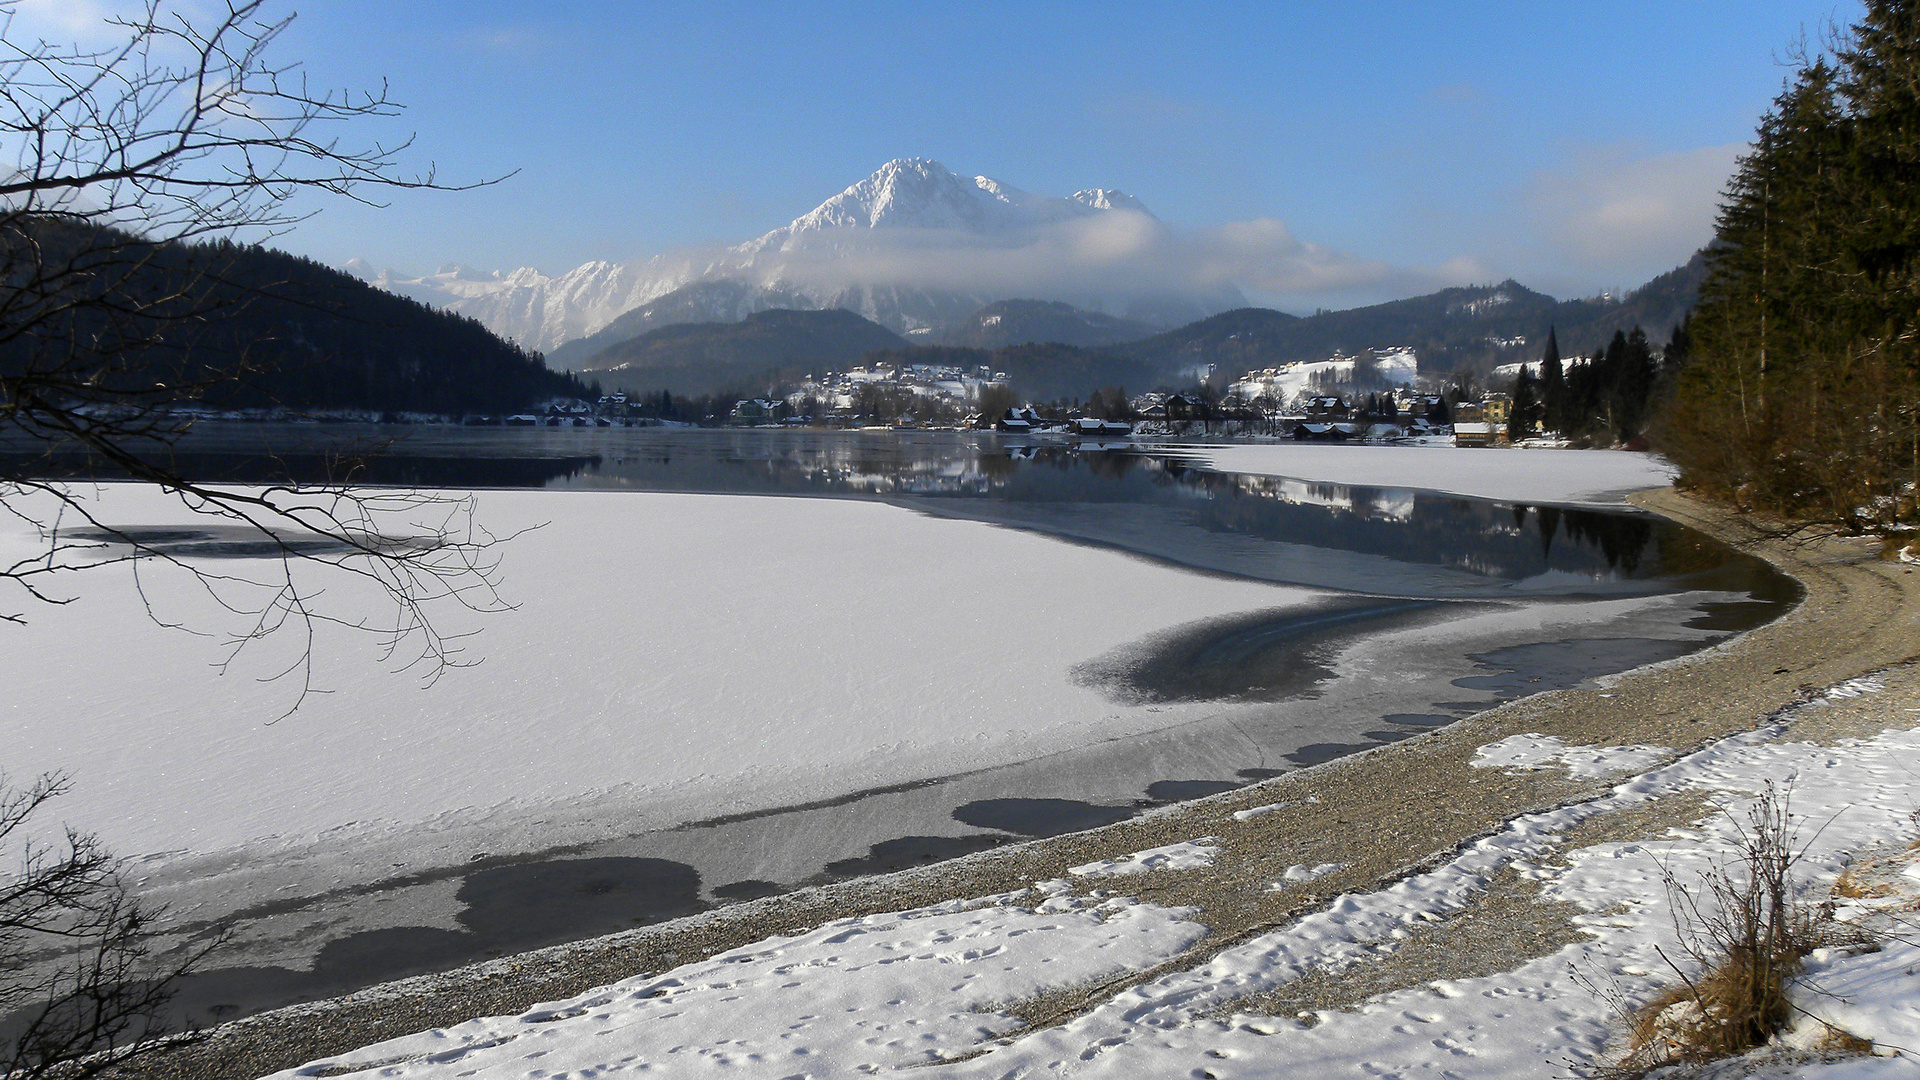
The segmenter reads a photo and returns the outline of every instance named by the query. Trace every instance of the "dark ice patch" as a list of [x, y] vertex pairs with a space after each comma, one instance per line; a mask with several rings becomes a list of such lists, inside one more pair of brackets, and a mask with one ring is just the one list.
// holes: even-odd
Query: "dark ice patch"
[[711, 893], [714, 898], [727, 901], [742, 901], [762, 898], [779, 894], [786, 891], [784, 887], [774, 882], [756, 879], [748, 879], [712, 888]]
[[468, 906], [458, 915], [461, 923], [482, 938], [515, 951], [607, 933], [642, 924], [666, 920], [705, 909], [698, 870], [686, 864], [663, 859], [610, 857], [583, 859], [553, 859], [495, 867], [468, 874], [456, 898]]
[[1686, 655], [1699, 649], [1699, 642], [1655, 639], [1623, 638], [1619, 639], [1578, 639], [1518, 645], [1470, 656], [1483, 668], [1491, 669], [1491, 673], [1454, 679], [1453, 686], [1488, 692], [1503, 701], [1536, 693], [1572, 688], [1599, 677]]
[[1204, 701], [1278, 701], [1306, 695], [1334, 674], [1325, 664], [1338, 644], [1438, 613], [1464, 613], [1466, 608], [1437, 601], [1364, 597], [1337, 599], [1308, 608], [1277, 608], [1190, 623], [1123, 646], [1072, 668], [1073, 679], [1128, 705]]
[[[61, 534], [67, 539], [103, 545], [123, 555], [174, 558], [231, 558], [324, 557], [348, 554], [361, 549], [341, 539], [289, 529], [277, 529], [270, 535], [263, 529], [242, 525], [210, 524], [192, 528], [135, 526], [70, 530]], [[367, 537], [366, 544], [395, 555], [428, 551], [443, 541], [430, 537]]]
[[1129, 818], [1136, 812], [1132, 806], [1107, 806], [1072, 800], [1029, 798], [1004, 798], [969, 802], [951, 812], [954, 819], [974, 827], [995, 829], [1032, 837], [1055, 836], [1099, 827]]
[[1315, 743], [1304, 746], [1291, 753], [1284, 755], [1287, 759], [1303, 766], [1319, 765], [1343, 756], [1373, 748], [1374, 744]]
[[871, 846], [867, 856], [833, 861], [824, 866], [826, 874], [833, 877], [852, 877], [887, 873], [957, 857], [1003, 845], [1009, 841], [1009, 836], [972, 835], [959, 837], [910, 836], [893, 839]]
[[1158, 802], [1177, 802], [1201, 798], [1242, 787], [1241, 783], [1226, 781], [1196, 780], [1165, 780], [1150, 784], [1146, 792], [1148, 798]]

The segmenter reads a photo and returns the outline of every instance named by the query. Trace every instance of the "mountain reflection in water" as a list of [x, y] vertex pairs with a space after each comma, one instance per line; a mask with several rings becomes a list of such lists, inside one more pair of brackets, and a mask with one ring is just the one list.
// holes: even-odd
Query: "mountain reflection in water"
[[[169, 452], [177, 468], [196, 479], [221, 482], [343, 482], [456, 488], [531, 487], [877, 498], [928, 512], [1033, 530], [1217, 573], [1379, 595], [1461, 599], [1511, 596], [1634, 595], [1696, 589], [1749, 593], [1755, 609], [1718, 611], [1716, 628], [1751, 624], [1795, 595], [1793, 587], [1756, 560], [1661, 520], [1639, 513], [1512, 505], [1416, 492], [1212, 472], [1169, 454], [1123, 444], [1106, 448], [1006, 443], [994, 435], [970, 433], [656, 428], [500, 428], [202, 424]], [[112, 472], [82, 458], [0, 453], [0, 468], [109, 478]]]

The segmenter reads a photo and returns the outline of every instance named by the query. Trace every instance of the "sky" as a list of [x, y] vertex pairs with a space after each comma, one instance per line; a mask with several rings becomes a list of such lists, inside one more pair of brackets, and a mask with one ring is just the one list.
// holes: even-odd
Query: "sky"
[[[1784, 79], [1794, 43], [1859, 16], [1859, 0], [1624, 0], [1609, 4], [1438, 2], [1100, 4], [981, 0], [966, 5], [462, 0], [331, 0], [297, 7], [274, 0], [269, 12], [297, 15], [271, 52], [321, 87], [386, 88], [405, 113], [341, 130], [346, 143], [414, 138], [402, 163], [451, 183], [499, 180], [478, 190], [394, 193], [380, 209], [333, 201], [276, 243], [334, 265], [355, 258], [408, 274], [456, 263], [491, 271], [530, 266], [555, 274], [594, 259], [622, 261], [749, 239], [786, 223], [896, 157], [923, 157], [1046, 195], [1102, 186], [1124, 190], [1227, 264], [1251, 299], [1297, 312], [1509, 277], [1561, 297], [1632, 287], [1680, 263], [1710, 238], [1718, 193]], [[89, 19], [128, 6], [123, 0], [17, 0], [22, 33], [85, 36]], [[190, 11], [215, 0], [170, 0]]]

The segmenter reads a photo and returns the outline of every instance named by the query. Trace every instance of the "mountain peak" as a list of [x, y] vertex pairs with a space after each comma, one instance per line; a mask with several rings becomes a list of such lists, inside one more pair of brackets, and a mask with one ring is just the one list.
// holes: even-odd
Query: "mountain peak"
[[1069, 198], [1074, 201], [1098, 210], [1126, 210], [1153, 216], [1138, 199], [1116, 189], [1093, 188], [1075, 192]]
[[785, 239], [832, 228], [905, 228], [953, 231], [985, 235], [1019, 231], [1118, 209], [1146, 212], [1138, 200], [1112, 189], [1087, 189], [1067, 198], [1033, 194], [987, 176], [962, 177], [932, 158], [896, 158], [764, 240], [774, 239], [784, 230]]

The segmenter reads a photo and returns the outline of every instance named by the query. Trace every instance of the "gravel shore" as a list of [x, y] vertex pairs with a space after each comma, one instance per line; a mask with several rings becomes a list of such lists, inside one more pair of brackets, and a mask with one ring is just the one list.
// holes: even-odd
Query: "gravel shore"
[[[1470, 767], [1476, 747], [1512, 735], [1536, 731], [1575, 744], [1652, 744], [1681, 753], [1759, 724], [1818, 690], [1857, 676], [1907, 665], [1920, 651], [1920, 580], [1909, 567], [1880, 559], [1878, 542], [1859, 540], [1784, 541], [1762, 536], [1738, 518], [1663, 488], [1633, 497], [1634, 504], [1742, 546], [1802, 582], [1807, 597], [1783, 618], [1714, 649], [1612, 678], [1603, 688], [1562, 691], [1523, 699], [1427, 734], [1101, 829], [999, 849], [919, 870], [803, 890], [634, 931], [378, 987], [341, 999], [266, 1013], [227, 1025], [190, 1044], [159, 1051], [111, 1074], [122, 1077], [250, 1078], [377, 1041], [478, 1016], [517, 1013], [534, 1005], [835, 919], [1014, 891], [1064, 874], [1070, 866], [1209, 835], [1225, 848], [1207, 871], [1147, 875], [1127, 891], [1146, 901], [1195, 908], [1211, 935], [1160, 969], [1024, 1003], [1014, 1011], [1032, 1027], [1045, 1027], [1167, 970], [1197, 966], [1228, 945], [1319, 909], [1339, 893], [1372, 889], [1439, 861], [1518, 815], [1599, 795], [1612, 781], [1572, 779], [1562, 770], [1511, 772]], [[1495, 935], [1438, 929], [1419, 969], [1298, 985], [1273, 1009], [1332, 1007], [1401, 982], [1441, 977], [1550, 951], [1565, 937], [1552, 912], [1530, 908], [1522, 885], [1498, 882], [1477, 907]], [[1280, 893], [1266, 887], [1293, 864], [1341, 864], [1340, 870]], [[1889, 687], [1905, 703], [1920, 695], [1920, 679], [1902, 676]], [[1280, 808], [1240, 821], [1233, 812], [1277, 803]], [[1455, 939], [1499, 943], [1468, 954]], [[1612, 824], [1612, 830], [1665, 827], [1650, 821]]]

